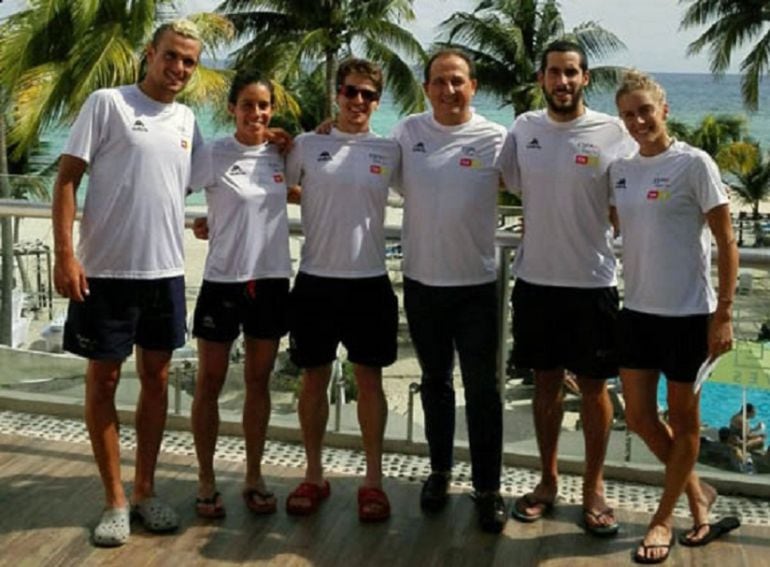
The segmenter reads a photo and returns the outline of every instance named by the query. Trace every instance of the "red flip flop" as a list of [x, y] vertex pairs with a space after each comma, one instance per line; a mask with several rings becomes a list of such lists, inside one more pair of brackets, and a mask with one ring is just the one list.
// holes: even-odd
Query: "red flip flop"
[[383, 490], [373, 487], [360, 487], [358, 490], [358, 513], [360, 521], [365, 522], [381, 522], [387, 520], [390, 516], [390, 504], [387, 495]]
[[329, 497], [330, 493], [330, 485], [328, 481], [324, 480], [323, 485], [307, 482], [303, 482], [293, 491], [288, 496], [286, 502], [286, 512], [291, 515], [300, 516], [305, 516], [313, 514], [318, 508], [321, 502]]

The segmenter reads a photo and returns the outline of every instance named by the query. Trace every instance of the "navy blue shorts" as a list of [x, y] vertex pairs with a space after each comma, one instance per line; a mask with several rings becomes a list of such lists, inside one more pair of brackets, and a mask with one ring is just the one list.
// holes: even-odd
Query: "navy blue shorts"
[[293, 363], [302, 368], [309, 368], [326, 365], [335, 359], [337, 346], [340, 342], [347, 348], [349, 362], [380, 368], [392, 364], [397, 356], [398, 303], [387, 275], [368, 278], [331, 278], [314, 276], [299, 272], [290, 296], [290, 355]]
[[618, 304], [618, 294], [615, 287], [597, 288], [583, 288], [537, 285], [517, 278], [512, 294], [513, 314], [513, 359], [516, 367], [543, 370], [566, 369], [582, 377], [603, 379], [618, 375], [616, 343]]
[[70, 301], [65, 325], [63, 342], [64, 350], [93, 360], [123, 360], [131, 354], [135, 344], [147, 350], [170, 351], [185, 344], [186, 336], [186, 306], [183, 276], [148, 280], [105, 278], [88, 278], [89, 293], [84, 302]]
[[245, 336], [258, 339], [278, 339], [288, 331], [288, 304], [289, 282], [288, 278], [267, 278], [231, 283], [203, 281], [197, 301], [194, 314], [193, 335], [202, 339], [217, 342], [231, 342], [236, 339], [242, 329]]
[[706, 314], [683, 316], [665, 316], [643, 313], [623, 308], [619, 318], [619, 360], [621, 368], [645, 370], [660, 370], [670, 382], [694, 383], [699, 368], [708, 355], [708, 328], [710, 316]]

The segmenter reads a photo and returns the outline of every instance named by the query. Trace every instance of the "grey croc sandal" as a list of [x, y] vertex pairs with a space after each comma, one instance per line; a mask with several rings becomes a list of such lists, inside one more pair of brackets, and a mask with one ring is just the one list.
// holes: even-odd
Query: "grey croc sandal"
[[104, 547], [113, 547], [123, 545], [128, 541], [130, 533], [130, 516], [128, 507], [121, 508], [109, 508], [104, 510], [99, 522], [93, 531], [92, 537], [94, 545]]
[[176, 530], [179, 526], [179, 518], [176, 512], [167, 504], [157, 497], [153, 496], [133, 505], [131, 513], [132, 517], [139, 520], [148, 531], [162, 533]]

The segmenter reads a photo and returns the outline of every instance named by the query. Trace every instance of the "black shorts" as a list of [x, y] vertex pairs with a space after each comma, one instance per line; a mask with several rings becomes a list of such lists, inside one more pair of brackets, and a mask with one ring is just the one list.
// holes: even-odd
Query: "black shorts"
[[621, 368], [660, 370], [670, 382], [693, 383], [699, 368], [708, 354], [708, 335], [709, 315], [671, 316], [663, 316], [643, 313], [623, 308], [619, 318], [619, 364]]
[[292, 361], [299, 367], [310, 368], [328, 364], [335, 359], [337, 346], [340, 342], [345, 346], [350, 362], [373, 367], [383, 367], [394, 363], [397, 353], [398, 304], [389, 279], [386, 275], [368, 278], [331, 278], [314, 276], [300, 272], [297, 276], [290, 297], [290, 353]]
[[618, 310], [618, 295], [616, 287], [596, 288], [582, 288], [536, 285], [517, 278], [512, 294], [513, 314], [513, 359], [516, 367], [549, 370], [564, 368], [582, 377], [602, 379], [617, 375], [617, 364], [615, 336]]
[[194, 313], [193, 334], [196, 338], [217, 342], [232, 342], [237, 338], [242, 329], [245, 336], [258, 339], [278, 339], [288, 331], [288, 304], [289, 282], [288, 278], [267, 278], [238, 282], [213, 282], [204, 280], [198, 296]]
[[70, 301], [64, 329], [63, 346], [66, 351], [94, 360], [123, 360], [131, 354], [134, 344], [148, 350], [170, 351], [185, 344], [186, 336], [186, 306], [183, 276], [148, 280], [104, 278], [88, 278], [89, 293], [84, 302]]

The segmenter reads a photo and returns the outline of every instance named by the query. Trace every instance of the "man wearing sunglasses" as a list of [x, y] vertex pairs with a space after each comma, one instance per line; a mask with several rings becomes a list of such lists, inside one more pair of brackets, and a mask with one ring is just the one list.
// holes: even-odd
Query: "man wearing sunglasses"
[[452, 465], [455, 406], [453, 382], [453, 356], [457, 350], [464, 385], [474, 493], [481, 529], [494, 533], [501, 533], [507, 518], [504, 502], [499, 493], [502, 443], [502, 406], [496, 378], [496, 355], [498, 342], [495, 249], [496, 207], [500, 173], [495, 164], [507, 130], [474, 113], [470, 104], [477, 88], [473, 60], [459, 50], [442, 50], [433, 55], [426, 66], [424, 87], [433, 111], [408, 117], [396, 126], [393, 135], [402, 148], [402, 167], [397, 185], [404, 198], [403, 241], [404, 259], [404, 301], [411, 336], [422, 369], [421, 392], [432, 471], [421, 491], [421, 507], [427, 512], [436, 512], [445, 506]]
[[369, 131], [370, 116], [377, 107], [383, 84], [382, 71], [366, 60], [350, 59], [340, 64], [337, 76], [339, 114], [329, 135], [310, 133], [298, 136], [286, 163], [287, 184], [301, 186], [301, 212], [304, 236], [299, 272], [291, 293], [290, 350], [292, 361], [303, 370], [298, 410], [307, 459], [305, 479], [288, 497], [286, 507], [290, 515], [311, 515], [330, 493], [329, 482], [324, 478], [321, 455], [323, 439], [328, 419], [328, 385], [338, 345], [342, 344], [353, 367], [358, 389], [358, 414], [367, 466], [364, 481], [358, 492], [358, 513], [361, 521], [384, 521], [390, 516], [390, 504], [382, 488], [382, 446], [388, 406], [382, 388], [382, 369], [396, 360], [398, 315], [397, 301], [386, 272], [384, 222], [386, 202], [392, 173], [399, 165], [399, 147], [394, 141], [378, 137]]

